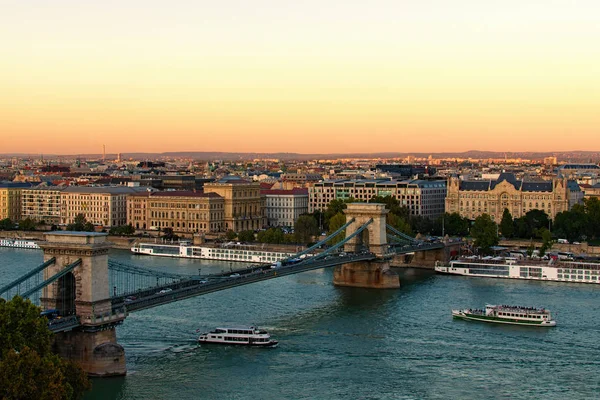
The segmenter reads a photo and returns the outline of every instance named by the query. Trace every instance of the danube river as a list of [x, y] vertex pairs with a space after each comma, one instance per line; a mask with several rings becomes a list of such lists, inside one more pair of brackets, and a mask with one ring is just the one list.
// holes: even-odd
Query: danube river
[[[126, 350], [128, 373], [126, 377], [94, 380], [92, 392], [85, 399], [461, 399], [598, 399], [600, 364], [600, 286], [595, 285], [521, 281], [436, 275], [428, 271], [410, 269], [401, 272], [402, 289], [382, 291], [333, 287], [331, 270], [307, 272], [219, 292], [131, 314], [117, 332], [119, 342]], [[487, 303], [496, 303], [546, 307], [554, 312], [558, 325], [554, 329], [496, 325], [451, 320], [451, 308], [481, 308]], [[219, 326], [252, 324], [267, 329], [279, 343], [278, 348], [264, 349], [196, 345], [197, 330], [208, 330]], [[124, 251], [112, 251], [111, 258], [140, 265], [196, 274], [199, 267], [205, 273], [231, 268], [229, 264], [137, 256]], [[0, 286], [42, 262], [41, 251], [0, 248]]]

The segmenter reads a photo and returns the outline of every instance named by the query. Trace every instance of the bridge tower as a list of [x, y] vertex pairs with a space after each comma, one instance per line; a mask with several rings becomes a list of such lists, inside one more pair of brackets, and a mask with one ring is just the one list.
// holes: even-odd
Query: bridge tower
[[378, 260], [353, 262], [336, 267], [334, 271], [334, 284], [340, 286], [347, 286], [371, 288], [400, 288], [400, 283], [398, 275], [390, 269], [390, 261], [391, 257], [388, 253], [386, 226], [386, 214], [390, 211], [385, 208], [385, 204], [373, 203], [350, 203], [345, 211], [347, 222], [354, 218], [355, 222], [346, 229], [346, 236], [350, 235], [367, 222], [372, 221], [364, 231], [347, 242], [343, 248], [348, 252], [359, 252], [366, 249], [378, 256]]
[[54, 347], [58, 354], [77, 363], [91, 376], [103, 376], [124, 375], [126, 372], [124, 348], [117, 343], [115, 326], [123, 322], [125, 314], [113, 315], [110, 297], [108, 262], [108, 252], [111, 246], [105, 233], [56, 231], [45, 234], [45, 241], [38, 243], [44, 252], [44, 262], [55, 256], [56, 262], [44, 271], [44, 279], [51, 277], [67, 267], [81, 260], [74, 269], [45, 288], [40, 299], [43, 309], [58, 309], [62, 317], [76, 315], [80, 322], [79, 326], [70, 331], [58, 333], [55, 338]]

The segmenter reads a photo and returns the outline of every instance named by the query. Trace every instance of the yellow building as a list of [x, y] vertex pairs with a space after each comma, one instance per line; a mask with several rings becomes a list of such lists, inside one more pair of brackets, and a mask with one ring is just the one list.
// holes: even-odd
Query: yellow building
[[236, 176], [227, 176], [216, 182], [208, 183], [204, 183], [204, 193], [215, 193], [221, 196], [224, 200], [224, 224], [225, 230], [231, 230], [238, 232], [245, 230], [255, 230], [263, 228], [266, 224], [266, 218], [264, 214], [264, 199], [261, 198], [260, 189], [260, 183], [253, 183], [242, 179]]
[[168, 227], [175, 233], [204, 233], [224, 231], [224, 199], [216, 193], [207, 193], [191, 191], [167, 191], [165, 192], [150, 192], [131, 194], [127, 199], [127, 223], [140, 230], [163, 230]]
[[17, 222], [22, 219], [21, 212], [21, 191], [25, 188], [31, 187], [31, 184], [27, 183], [5, 182], [0, 182], [0, 220], [8, 218], [13, 222]]
[[581, 202], [582, 194], [577, 185], [564, 178], [556, 178], [551, 181], [530, 182], [517, 180], [513, 174], [503, 173], [495, 180], [481, 180], [471, 181], [461, 180], [457, 177], [452, 177], [448, 180], [446, 202], [446, 213], [458, 213], [462, 216], [472, 220], [485, 213], [489, 215], [497, 224], [501, 221], [504, 209], [508, 209], [513, 218], [520, 218], [530, 211], [536, 209], [544, 211], [552, 220], [557, 213], [569, 210], [575, 204]]

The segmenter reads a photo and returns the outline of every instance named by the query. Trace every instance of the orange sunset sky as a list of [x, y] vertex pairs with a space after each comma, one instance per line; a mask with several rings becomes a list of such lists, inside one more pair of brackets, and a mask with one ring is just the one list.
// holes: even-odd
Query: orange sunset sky
[[121, 1], [31, 0], [27, 1], [1, 1], [0, 38], [0, 153], [100, 153], [104, 143], [108, 152], [229, 151], [322, 153], [333, 152], [437, 152], [475, 149], [509, 151], [600, 150], [600, 2], [596, 0], [515, 0], [495, 1], [473, 0], [363, 0], [297, 1], [254, 0], [184, 1], [137, 0]]

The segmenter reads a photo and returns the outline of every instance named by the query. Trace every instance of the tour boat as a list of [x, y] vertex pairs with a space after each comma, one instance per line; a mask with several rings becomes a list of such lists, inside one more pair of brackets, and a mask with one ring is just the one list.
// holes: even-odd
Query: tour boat
[[478, 277], [519, 279], [564, 282], [600, 284], [600, 263], [558, 260], [543, 261], [529, 260], [518, 260], [514, 258], [494, 257], [468, 257], [451, 261], [448, 266], [436, 261], [435, 271], [439, 273]]
[[30, 240], [8, 239], [0, 239], [0, 247], [9, 247], [27, 249], [40, 249], [39, 245], [34, 241]]
[[131, 247], [131, 251], [136, 254], [143, 255], [190, 258], [256, 263], [273, 263], [291, 257], [293, 253], [276, 252], [264, 250], [256, 245], [249, 245], [237, 244], [232, 242], [224, 244], [218, 247], [204, 246], [194, 246], [188, 241], [183, 241], [174, 244], [160, 243], [140, 243]]
[[271, 339], [269, 333], [252, 326], [249, 327], [217, 328], [213, 331], [200, 334], [198, 341], [200, 343], [208, 343], [232, 345], [241, 345], [263, 347], [273, 347], [277, 345], [279, 341]]
[[542, 308], [516, 306], [502, 305], [486, 305], [485, 309], [474, 309], [452, 310], [452, 316], [457, 319], [470, 320], [495, 323], [530, 326], [551, 327], [557, 325], [553, 319], [549, 310]]

